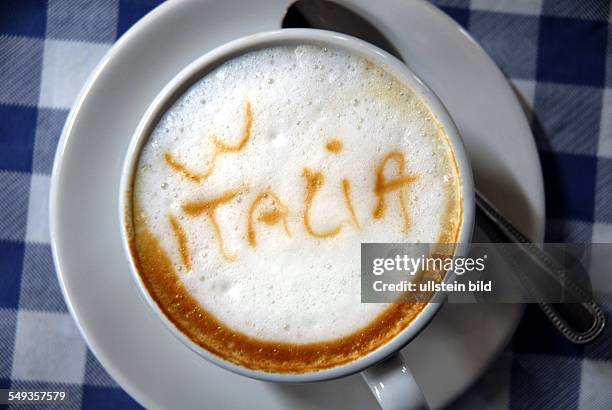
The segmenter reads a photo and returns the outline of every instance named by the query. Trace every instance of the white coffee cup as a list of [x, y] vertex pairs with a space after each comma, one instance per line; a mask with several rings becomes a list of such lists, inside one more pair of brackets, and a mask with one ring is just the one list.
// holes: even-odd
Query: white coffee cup
[[[339, 48], [372, 61], [410, 86], [420, 97], [444, 128], [450, 140], [461, 175], [461, 196], [463, 203], [463, 217], [458, 245], [455, 251], [456, 256], [464, 255], [471, 239], [474, 221], [474, 189], [469, 161], [455, 124], [439, 99], [405, 64], [386, 52], [368, 43], [353, 37], [329, 31], [309, 29], [286, 29], [250, 35], [225, 44], [207, 53], [190, 64], [172, 79], [154, 100], [140, 122], [129, 147], [123, 168], [119, 202], [120, 224], [123, 230], [123, 243], [133, 276], [145, 301], [176, 337], [200, 356], [221, 367], [241, 375], [266, 381], [286, 383], [323, 381], [342, 377], [361, 372], [368, 385], [383, 409], [407, 409], [428, 408], [423, 395], [409, 368], [404, 363], [397, 352], [419, 334], [441, 308], [441, 303], [429, 303], [401, 333], [382, 347], [351, 362], [329, 369], [298, 374], [272, 373], [248, 369], [223, 360], [198, 345], [177, 329], [173, 323], [166, 317], [148, 292], [134, 264], [127, 227], [129, 222], [126, 210], [130, 207], [129, 195], [140, 151], [160, 117], [171, 105], [174, 100], [185, 92], [188, 87], [205, 74], [225, 61], [249, 51], [275, 46], [309, 44]], [[450, 281], [453, 274], [449, 272], [444, 281]]]

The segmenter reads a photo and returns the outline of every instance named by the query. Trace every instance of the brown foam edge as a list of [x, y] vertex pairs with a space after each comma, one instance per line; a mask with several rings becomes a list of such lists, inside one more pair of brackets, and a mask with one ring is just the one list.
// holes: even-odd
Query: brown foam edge
[[[255, 338], [230, 328], [217, 319], [215, 315], [203, 308], [188, 292], [175, 270], [174, 265], [147, 224], [133, 196], [136, 171], [130, 184], [128, 207], [126, 211], [126, 229], [133, 263], [148, 293], [163, 313], [176, 328], [198, 345], [218, 357], [234, 364], [254, 370], [277, 373], [290, 373], [297, 374], [325, 370], [351, 362], [378, 349], [399, 335], [423, 310], [429, 302], [409, 302], [393, 304], [363, 328], [342, 338], [314, 343], [296, 344]], [[436, 254], [453, 253], [461, 231], [463, 220], [462, 176], [449, 136], [428, 105], [421, 101], [434, 120], [447, 145], [455, 174], [454, 199], [447, 199], [447, 221], [453, 225], [439, 236], [438, 243], [452, 245], [440, 246], [441, 251]], [[440, 283], [445, 277], [447, 272], [427, 272], [416, 280], [433, 279]], [[423, 292], [420, 296], [412, 294], [410, 300], [430, 300], [433, 292]]]
[[[278, 373], [303, 373], [328, 369], [351, 362], [374, 351], [396, 337], [415, 319], [428, 303], [397, 303], [389, 307], [364, 328], [339, 339], [314, 343], [298, 344], [258, 339], [227, 327], [210, 312], [203, 308], [188, 292], [175, 270], [174, 265], [147, 224], [132, 194], [133, 186], [128, 195], [133, 205], [126, 211], [128, 215], [127, 228], [132, 259], [146, 289], [159, 308], [178, 330], [187, 336], [195, 343], [223, 360], [254, 370]], [[456, 158], [446, 132], [444, 132], [457, 177], [454, 201], [448, 200], [448, 219], [455, 227], [441, 234], [439, 243], [456, 243], [461, 229], [463, 209], [461, 190], [462, 181]], [[445, 272], [434, 279], [441, 281], [445, 277]], [[429, 300], [433, 294], [429, 293], [421, 300]]]

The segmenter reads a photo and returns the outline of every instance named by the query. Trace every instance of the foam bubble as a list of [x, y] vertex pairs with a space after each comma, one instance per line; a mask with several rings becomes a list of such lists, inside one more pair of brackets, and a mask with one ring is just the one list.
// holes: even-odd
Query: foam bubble
[[[184, 230], [193, 263], [191, 268], [176, 272], [201, 305], [230, 327], [257, 338], [302, 343], [340, 338], [364, 327], [388, 306], [384, 304], [360, 304], [360, 242], [436, 242], [447, 223], [446, 207], [457, 180], [446, 138], [428, 109], [412, 91], [383, 70], [360, 57], [332, 48], [300, 46], [271, 48], [253, 52], [228, 61], [192, 86], [162, 118], [142, 152], [136, 176], [134, 193], [147, 217], [147, 222], [177, 266], [183, 266], [180, 244], [168, 220], [169, 212], [177, 217]], [[418, 175], [418, 179], [403, 189], [412, 225], [406, 233], [397, 192], [388, 195], [386, 215], [378, 221], [372, 217], [378, 200], [374, 192], [377, 168], [384, 157], [394, 150], [405, 155], [406, 175]], [[249, 243], [248, 216], [250, 206], [263, 191], [272, 191], [287, 209], [286, 225], [272, 212], [266, 225], [263, 211], [285, 209], [267, 199], [255, 214], [256, 248]], [[184, 204], [218, 198], [232, 189], [241, 193], [217, 208], [214, 215], [223, 238], [223, 249], [208, 212], [193, 217], [186, 214]], [[333, 231], [341, 224], [340, 233], [330, 238], [318, 238], [309, 233], [304, 221], [307, 192], [306, 170], [325, 175], [310, 206], [311, 229], [318, 233]], [[227, 147], [239, 147], [248, 118], [248, 103], [252, 112], [252, 133], [241, 151], [221, 153], [215, 138]], [[198, 183], [170, 167], [164, 154], [168, 153], [202, 180]], [[383, 173], [387, 179], [398, 177], [399, 164], [390, 160]], [[342, 179], [349, 180], [354, 217], [346, 203]], [[332, 139], [340, 140], [342, 149], [332, 153], [324, 147]]]

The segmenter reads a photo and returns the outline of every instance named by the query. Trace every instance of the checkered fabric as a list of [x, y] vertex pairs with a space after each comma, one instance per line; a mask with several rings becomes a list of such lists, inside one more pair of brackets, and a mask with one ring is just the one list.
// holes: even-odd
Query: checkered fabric
[[[0, 388], [55, 388], [67, 390], [72, 395], [71, 407], [125, 408], [139, 406], [107, 374], [87, 348], [64, 304], [52, 263], [48, 229], [48, 199], [50, 175], [54, 153], [66, 115], [86, 77], [116, 39], [149, 10], [157, 5], [158, 0], [0, 0], [0, 279]], [[545, 179], [547, 206], [547, 240], [558, 242], [612, 242], [612, 14], [610, 2], [602, 0], [434, 0], [437, 5], [472, 34], [507, 75], [524, 105], [537, 141]], [[491, 408], [612, 409], [612, 325], [594, 344], [584, 347], [573, 346], [557, 335], [537, 308], [530, 305], [511, 344], [478, 384], [452, 406], [458, 408]], [[612, 304], [605, 307], [612, 323]]]

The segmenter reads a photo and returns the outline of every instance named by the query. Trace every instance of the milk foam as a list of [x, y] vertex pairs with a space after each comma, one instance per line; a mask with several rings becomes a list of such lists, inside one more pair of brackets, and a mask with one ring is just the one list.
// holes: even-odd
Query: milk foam
[[[383, 70], [361, 58], [337, 49], [324, 49], [314, 46], [268, 48], [240, 56], [221, 65], [190, 88], [163, 117], [141, 152], [133, 193], [146, 216], [148, 225], [177, 266], [177, 274], [201, 305], [229, 327], [257, 338], [295, 343], [306, 343], [340, 338], [364, 327], [389, 306], [387, 304], [360, 304], [360, 242], [436, 242], [448, 223], [447, 204], [454, 197], [458, 179], [446, 137], [434, 117], [416, 94]], [[418, 175], [418, 179], [403, 189], [412, 227], [406, 233], [397, 191], [386, 195], [388, 207], [384, 217], [376, 221], [372, 216], [378, 200], [374, 192], [377, 167], [388, 152], [399, 151], [405, 155], [407, 175]], [[249, 208], [259, 193], [271, 189], [288, 209], [289, 237], [281, 223], [270, 226], [256, 220], [257, 247], [249, 246], [247, 227]], [[219, 238], [208, 214], [187, 216], [184, 204], [213, 199], [232, 189], [240, 189], [242, 193], [215, 211], [227, 254], [237, 258], [230, 262], [221, 254]], [[325, 181], [315, 195], [310, 212], [314, 231], [326, 231], [343, 224], [340, 233], [332, 238], [315, 238], [305, 230], [304, 217], [306, 189], [305, 168], [324, 174]], [[252, 108], [252, 133], [242, 151], [215, 156], [214, 136], [227, 145], [238, 145], [245, 128], [247, 101]], [[171, 212], [184, 228], [192, 260], [192, 270], [183, 267], [178, 240], [168, 220]], [[198, 184], [172, 169], [163, 156], [167, 152], [195, 173], [204, 174], [214, 162], [214, 170], [206, 180]], [[350, 180], [352, 201], [359, 226], [354, 226], [344, 198], [342, 179]], [[335, 154], [324, 148], [332, 137], [341, 141], [344, 149]], [[390, 179], [397, 177], [398, 164], [390, 162], [384, 174]]]

